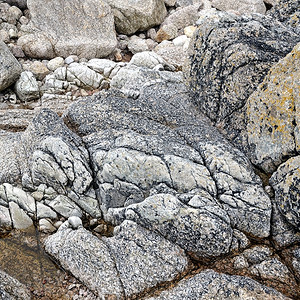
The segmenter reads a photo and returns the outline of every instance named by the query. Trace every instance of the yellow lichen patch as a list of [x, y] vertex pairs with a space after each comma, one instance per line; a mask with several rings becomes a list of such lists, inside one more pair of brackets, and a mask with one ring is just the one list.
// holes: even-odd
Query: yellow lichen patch
[[249, 98], [247, 104], [247, 114], [248, 118], [247, 131], [249, 144], [255, 146], [255, 163], [262, 164], [267, 160], [272, 160], [275, 165], [280, 163], [282, 157], [293, 153], [299, 146], [300, 137], [295, 133], [299, 132], [299, 117], [300, 97], [299, 93], [300, 75], [300, 44], [298, 44], [289, 55], [284, 58], [271, 68], [268, 74], [255, 92]]

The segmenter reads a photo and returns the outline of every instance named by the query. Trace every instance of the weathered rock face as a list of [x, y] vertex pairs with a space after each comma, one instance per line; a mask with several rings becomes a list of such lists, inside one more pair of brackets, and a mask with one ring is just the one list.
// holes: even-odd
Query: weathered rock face
[[120, 226], [115, 228], [113, 237], [99, 239], [83, 228], [73, 230], [69, 219], [66, 223], [62, 225], [58, 232], [47, 239], [45, 246], [47, 252], [59, 260], [63, 267], [70, 271], [78, 278], [86, 284], [89, 288], [97, 293], [100, 298], [114, 295], [118, 299], [124, 299], [131, 296], [136, 295], [162, 282], [171, 280], [185, 271], [188, 267], [188, 259], [180, 248], [174, 245], [156, 233], [147, 230], [139, 226], [133, 222], [126, 221]]
[[119, 33], [128, 34], [132, 34], [138, 31], [146, 30], [154, 26], [162, 23], [167, 13], [165, 5], [163, 0], [151, 0], [147, 1], [137, 0], [128, 0], [124, 1], [120, 0], [107, 0], [107, 2], [112, 8], [114, 14], [115, 20], [116, 28]]
[[72, 54], [87, 58], [104, 57], [110, 54], [114, 49], [117, 43], [114, 28], [113, 16], [110, 8], [107, 3], [101, 0], [88, 0], [83, 3], [77, 0], [67, 1], [52, 1], [42, 2], [30, 0], [28, 6], [31, 16], [31, 25], [34, 29], [31, 35], [24, 35], [18, 40], [18, 44], [21, 45], [24, 51], [29, 57], [44, 58], [52, 58], [56, 56], [61, 56], [66, 57]]
[[0, 42], [0, 91], [4, 90], [16, 81], [20, 75], [22, 68], [18, 61], [16, 59], [5, 44], [1, 41]]
[[286, 162], [282, 164], [272, 176], [270, 181], [275, 191], [275, 200], [278, 208], [287, 221], [297, 229], [300, 224], [300, 203], [299, 199], [300, 195], [299, 183], [300, 179], [300, 155], [295, 157], [291, 158]]
[[25, 300], [29, 300], [31, 299], [30, 294], [26, 287], [17, 280], [0, 270], [0, 299], [11, 300], [20, 300], [24, 299]]
[[220, 12], [203, 18], [194, 37], [194, 42], [190, 49], [190, 61], [186, 68], [186, 77], [189, 83], [192, 99], [197, 105], [211, 120], [220, 122], [226, 118], [230, 118], [231, 114], [244, 106], [247, 99], [257, 86], [261, 82], [271, 66], [290, 52], [299, 39], [298, 35], [275, 20], [258, 15], [239, 17]]
[[293, 51], [273, 67], [254, 93], [249, 98], [247, 104], [247, 136], [250, 149], [249, 154], [253, 163], [261, 167], [268, 172], [272, 171], [285, 160], [284, 158], [295, 155], [300, 149], [300, 67], [299, 63], [300, 55], [300, 43], [293, 50]]
[[176, 300], [192, 298], [193, 299], [201, 299], [205, 300], [214, 299], [224, 299], [229, 298], [235, 300], [248, 299], [257, 299], [261, 300], [266, 299], [286, 299], [286, 297], [276, 291], [258, 283], [251, 279], [245, 277], [225, 275], [217, 273], [211, 270], [207, 270], [196, 275], [188, 279], [184, 279], [176, 286], [170, 290], [162, 292], [158, 297], [147, 298], [150, 300], [155, 300], [172, 299]]
[[225, 11], [235, 11], [241, 14], [246, 14], [257, 13], [264, 14], [266, 11], [266, 7], [263, 1], [264, 0], [244, 0], [240, 1], [230, 0], [212, 0], [212, 6], [220, 10]]
[[295, 32], [299, 34], [300, 32], [300, 13], [299, 9], [300, 5], [300, 1], [298, 0], [291, 1], [281, 0], [268, 12], [268, 15], [278, 20], [284, 24], [291, 27]]

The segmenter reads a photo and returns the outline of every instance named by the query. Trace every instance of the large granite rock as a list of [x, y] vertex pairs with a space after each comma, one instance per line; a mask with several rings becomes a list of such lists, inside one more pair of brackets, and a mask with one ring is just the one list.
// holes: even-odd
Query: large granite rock
[[225, 275], [217, 273], [211, 270], [206, 270], [188, 279], [183, 279], [174, 287], [168, 291], [163, 291], [159, 296], [155, 297], [147, 298], [149, 300], [159, 300], [170, 299], [174, 300], [189, 299], [199, 299], [203, 300], [218, 299], [230, 299], [234, 300], [251, 299], [263, 300], [266, 299], [282, 300], [287, 298], [275, 290], [262, 285], [255, 281], [246, 277]]
[[218, 122], [231, 118], [233, 113], [244, 106], [246, 101], [251, 94], [262, 81], [272, 65], [288, 54], [299, 40], [299, 36], [290, 29], [273, 19], [259, 15], [245, 16], [238, 16], [221, 12], [217, 12], [202, 16], [198, 22], [199, 26], [194, 38], [194, 43], [191, 42], [189, 62], [184, 71], [189, 84], [192, 98], [199, 108], [203, 112], [213, 121]]
[[180, 274], [187, 270], [189, 262], [183, 250], [166, 240], [156, 233], [147, 230], [132, 222], [127, 221], [120, 226], [115, 228], [113, 237], [99, 239], [83, 228], [72, 228], [72, 223], [70, 219], [60, 227], [57, 233], [49, 237], [45, 243], [45, 247], [46, 251], [57, 259], [64, 268], [68, 270], [83, 282], [101, 298], [114, 296], [117, 299], [123, 299], [137, 295], [165, 281], [170, 281]]
[[0, 91], [4, 90], [5, 89], [11, 85], [17, 80], [20, 75], [22, 68], [18, 61], [17, 60], [13, 55], [7, 46], [1, 41], [0, 42]]
[[167, 13], [167, 11], [163, 0], [151, 0], [147, 1], [137, 0], [128, 0], [124, 1], [120, 0], [107, 0], [107, 2], [112, 8], [113, 13], [115, 18], [116, 30], [120, 33], [130, 35], [138, 31], [143, 31], [162, 23]]
[[87, 58], [104, 57], [110, 54], [115, 48], [117, 43], [115, 33], [113, 16], [110, 7], [105, 1], [99, 0], [88, 0], [83, 3], [78, 0], [66, 1], [43, 1], [29, 0], [27, 2], [31, 17], [31, 26], [28, 30], [31, 34], [26, 34], [19, 38], [18, 42], [27, 56], [37, 58], [53, 58], [57, 56], [61, 56], [66, 57], [72, 54]]

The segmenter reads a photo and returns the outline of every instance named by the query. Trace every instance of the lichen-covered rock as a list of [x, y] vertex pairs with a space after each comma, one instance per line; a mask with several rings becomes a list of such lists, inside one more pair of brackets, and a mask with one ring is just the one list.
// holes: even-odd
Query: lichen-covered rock
[[298, 35], [277, 21], [261, 15], [243, 16], [238, 16], [221, 12], [216, 12], [208, 15], [204, 15], [198, 22], [198, 29], [194, 37], [194, 43], [191, 42], [189, 63], [186, 65], [185, 72], [189, 85], [192, 99], [202, 111], [213, 121], [220, 121], [227, 117], [230, 118], [231, 114], [244, 106], [246, 101], [251, 94], [262, 81], [271, 66], [290, 52], [299, 39]]
[[32, 34], [28, 35], [24, 35], [19, 39], [18, 44], [22, 46], [23, 50], [28, 56], [38, 58], [53, 58], [59, 56], [67, 57], [72, 54], [87, 58], [104, 57], [110, 54], [115, 48], [117, 43], [115, 34], [113, 16], [110, 7], [105, 1], [99, 0], [88, 0], [83, 3], [77, 0], [67, 1], [46, 1], [28, 0], [27, 3], [31, 17], [31, 24], [34, 29]]
[[174, 300], [189, 299], [199, 299], [203, 300], [218, 299], [230, 299], [234, 300], [253, 299], [261, 300], [270, 299], [282, 300], [287, 299], [286, 297], [275, 290], [267, 287], [253, 280], [246, 277], [221, 274], [215, 272], [211, 270], [206, 270], [190, 278], [181, 280], [177, 285], [168, 291], [163, 291], [159, 296], [148, 298], [148, 300], [159, 300], [170, 299]]
[[299, 230], [300, 222], [300, 156], [296, 156], [283, 163], [272, 176], [270, 182], [273, 187], [275, 191], [275, 198], [276, 204], [278, 208], [281, 213], [290, 224]]
[[0, 270], [0, 299], [7, 300], [30, 300], [31, 296], [29, 290], [22, 284], [16, 279], [12, 277]]
[[252, 162], [261, 167], [267, 172], [271, 172], [287, 157], [291, 156], [300, 151], [300, 92], [299, 88], [300, 84], [300, 42], [293, 50], [293, 51], [271, 68], [268, 74], [258, 88], [249, 98], [247, 104], [247, 134], [249, 146], [251, 150], [250, 155]]
[[18, 78], [22, 70], [21, 66], [17, 60], [10, 51], [8, 47], [1, 41], [0, 42], [0, 54], [1, 52], [0, 61], [0, 91], [4, 90], [5, 89], [15, 82]]
[[124, 1], [120, 0], [108, 0], [107, 2], [111, 7], [115, 18], [116, 30], [120, 33], [130, 35], [138, 31], [143, 31], [162, 23], [167, 13], [167, 11], [163, 0], [151, 0], [147, 1], [137, 0], [128, 0]]

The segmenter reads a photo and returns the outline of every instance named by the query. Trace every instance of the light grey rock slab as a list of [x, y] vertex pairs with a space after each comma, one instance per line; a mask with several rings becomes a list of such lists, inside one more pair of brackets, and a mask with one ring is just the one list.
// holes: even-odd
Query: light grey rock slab
[[[53, 58], [59, 56], [66, 57], [72, 54], [86, 58], [104, 57], [110, 54], [116, 46], [117, 42], [114, 27], [113, 15], [108, 4], [101, 0], [93, 0], [85, 1], [84, 6], [80, 1], [76, 0], [68, 1], [47, 1], [47, 3], [31, 0], [27, 2], [31, 17], [31, 25], [34, 29], [35, 33], [28, 35], [23, 35], [18, 43], [22, 46], [24, 52], [30, 57], [43, 58]], [[40, 51], [39, 47], [45, 47], [46, 44], [48, 48], [44, 51]], [[52, 8], [54, 4], [56, 8], [55, 12]]]
[[16, 229], [25, 229], [33, 225], [33, 222], [31, 218], [26, 214], [24, 210], [19, 207], [15, 202], [9, 202], [9, 208], [13, 226]]
[[112, 8], [113, 13], [115, 18], [116, 30], [120, 33], [130, 35], [138, 31], [143, 31], [162, 23], [167, 13], [167, 11], [163, 0], [150, 0], [145, 3], [144, 1], [140, 0], [128, 0], [124, 1], [118, 0], [107, 0], [108, 3]]
[[300, 178], [300, 156], [296, 156], [291, 158], [284, 163], [280, 165], [276, 172], [271, 176], [270, 182], [275, 191], [275, 201], [278, 208], [281, 213], [285, 218], [294, 228], [299, 230], [300, 220], [300, 206], [299, 202], [300, 196], [299, 197], [300, 192], [299, 188]]
[[87, 66], [91, 69], [99, 73], [103, 74], [106, 72], [110, 74], [110, 73], [117, 65], [117, 63], [108, 59], [99, 59], [95, 58], [88, 61]]
[[139, 96], [144, 88], [155, 84], [159, 82], [164, 83], [179, 83], [183, 82], [183, 78], [180, 72], [176, 73], [165, 71], [156, 71], [145, 68], [139, 67], [132, 65], [123, 68], [112, 78], [111, 83], [111, 87], [121, 90], [125, 94], [131, 97], [135, 98]]
[[53, 200], [48, 203], [48, 205], [54, 209], [55, 211], [61, 215], [66, 218], [73, 216], [77, 216], [81, 218], [82, 216], [82, 210], [72, 201], [66, 196], [62, 195], [59, 195]]
[[21, 283], [16, 279], [12, 277], [6, 273], [0, 270], [0, 299], [7, 300], [30, 300], [31, 296], [29, 290]]
[[146, 290], [154, 287], [163, 282], [171, 281], [179, 275], [188, 270], [189, 262], [183, 250], [156, 233], [148, 230], [131, 221], [126, 221], [114, 229], [114, 236], [104, 240], [109, 248], [114, 259], [123, 285], [126, 297], [130, 297], [138, 294]]
[[52, 233], [56, 231], [57, 229], [49, 219], [43, 218], [38, 221], [39, 231], [43, 232], [44, 233]]
[[[232, 238], [232, 230], [230, 226], [230, 220], [225, 212], [215, 203], [211, 201], [206, 201], [201, 208], [197, 209], [189, 207], [180, 202], [176, 197], [166, 194], [159, 194], [154, 196], [150, 196], [141, 203], [131, 205], [123, 209], [110, 209], [107, 216], [108, 220], [120, 223], [125, 219], [134, 221], [143, 226], [151, 230], [159, 232], [163, 236], [170, 241], [176, 244], [193, 256], [197, 258], [202, 257], [213, 257], [228, 253]], [[206, 240], [210, 241], [209, 245]]]
[[2, 228], [6, 228], [11, 229], [12, 227], [12, 222], [10, 213], [9, 208], [8, 208], [4, 206], [0, 205], [0, 227]]
[[233, 0], [228, 1], [220, 0], [212, 0], [211, 2], [213, 7], [223, 11], [235, 11], [241, 14], [250, 14], [254, 13], [265, 14], [266, 12], [266, 7], [263, 1], [264, 0], [243, 0], [238, 2]]
[[0, 198], [6, 201], [7, 204], [12, 201], [19, 205], [19, 206], [27, 212], [30, 216], [34, 217], [36, 213], [36, 205], [35, 200], [31, 195], [20, 188], [12, 185], [8, 183], [3, 183], [5, 184], [0, 185]]
[[115, 299], [124, 299], [124, 294], [122, 285], [113, 258], [110, 253], [109, 249], [104, 242], [99, 239], [83, 228], [75, 230], [67, 227], [72, 226], [66, 221], [55, 234], [51, 235], [45, 242], [45, 250], [51, 255], [58, 260], [62, 267], [66, 269], [70, 272], [88, 287], [88, 288], [97, 293], [100, 298], [109, 297], [115, 297]]
[[175, 287], [168, 291], [163, 291], [159, 296], [155, 297], [147, 298], [149, 300], [161, 300], [168, 299], [172, 300], [189, 299], [201, 299], [205, 300], [214, 299], [230, 299], [234, 300], [251, 299], [261, 300], [268, 299], [281, 300], [290, 299], [273, 289], [265, 286], [249, 278], [240, 276], [228, 275], [216, 273], [215, 271], [210, 270], [206, 270], [190, 278], [181, 280]]
[[0, 60], [0, 91], [4, 90], [15, 82], [21, 74], [22, 68], [20, 64], [10, 51], [8, 47], [1, 40], [0, 43], [0, 51], [1, 55]]
[[57, 219], [57, 215], [55, 211], [54, 211], [49, 207], [39, 202], [37, 202], [37, 219], [49, 218], [50, 219]]
[[17, 81], [15, 85], [15, 89], [16, 93], [21, 101], [24, 102], [32, 101], [38, 99], [40, 96], [40, 92], [39, 88], [38, 83], [32, 72], [28, 71], [25, 71], [21, 73], [20, 77]]
[[72, 229], [77, 229], [83, 227], [82, 221], [79, 217], [75, 216], [72, 216], [68, 218], [68, 222]]
[[131, 53], [135, 54], [139, 52], [141, 52], [148, 51], [149, 49], [148, 45], [145, 39], [140, 38], [139, 36], [134, 35], [130, 37], [128, 41], [128, 49]]

